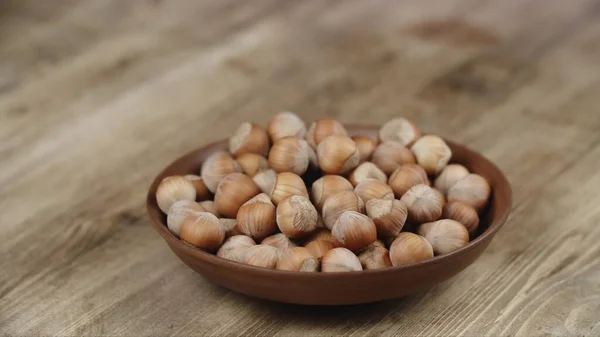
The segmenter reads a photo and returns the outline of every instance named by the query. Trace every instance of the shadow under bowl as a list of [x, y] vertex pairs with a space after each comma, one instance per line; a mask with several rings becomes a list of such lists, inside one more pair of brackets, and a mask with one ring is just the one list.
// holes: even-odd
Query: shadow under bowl
[[[213, 152], [227, 149], [227, 141], [220, 141], [191, 152], [175, 161], [160, 173], [153, 182], [147, 196], [147, 210], [153, 227], [166, 242], [174, 253], [188, 266], [209, 280], [231, 290], [255, 297], [280, 302], [313, 305], [342, 305], [374, 302], [392, 299], [423, 291], [457, 274], [475, 261], [486, 249], [497, 232], [504, 224], [511, 208], [511, 187], [503, 173], [492, 163], [484, 157], [462, 145], [446, 140], [453, 153], [451, 162], [461, 164], [468, 168], [470, 172], [476, 173], [486, 178], [492, 187], [492, 195], [488, 206], [481, 215], [480, 228], [475, 238], [466, 246], [449, 254], [437, 256], [432, 259], [411, 265], [394, 267], [382, 270], [375, 270], [339, 273], [305, 273], [274, 270], [250, 266], [223, 259], [184, 243], [171, 233], [166, 226], [166, 217], [158, 207], [155, 195], [158, 186], [164, 177], [174, 175], [197, 174], [204, 160]], [[349, 135], [366, 135], [376, 138], [378, 127], [359, 125], [346, 125]]]

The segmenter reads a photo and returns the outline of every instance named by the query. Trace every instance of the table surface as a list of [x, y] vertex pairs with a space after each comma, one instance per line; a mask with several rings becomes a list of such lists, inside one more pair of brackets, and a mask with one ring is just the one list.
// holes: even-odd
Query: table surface
[[[0, 335], [257, 335], [495, 335], [600, 335], [600, 56], [600, 0], [562, 0], [331, 1], [231, 0], [209, 1], [175, 0], [14, 0], [0, 2], [0, 285]], [[347, 307], [317, 308], [271, 303], [239, 295], [209, 283], [180, 262], [150, 226], [145, 213], [145, 194], [153, 177], [170, 161], [208, 142], [218, 140], [248, 119], [264, 124], [273, 112], [295, 110], [307, 121], [328, 115], [348, 123], [380, 124], [396, 116], [406, 116], [426, 130], [466, 144], [491, 158], [507, 175], [514, 188], [514, 206], [510, 219], [481, 258], [464, 272], [424, 293], [384, 303]]]

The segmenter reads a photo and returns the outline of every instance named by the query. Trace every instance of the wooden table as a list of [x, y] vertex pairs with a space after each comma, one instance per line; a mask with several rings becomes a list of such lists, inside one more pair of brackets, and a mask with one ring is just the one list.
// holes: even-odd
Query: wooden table
[[[321, 1], [243, 0], [196, 1], [188, 0], [18, 0], [0, 2], [0, 335], [19, 336], [48, 335], [303, 335], [462, 335], [473, 336], [600, 335], [600, 1], [574, 0]], [[143, 200], [151, 179], [171, 160], [208, 142], [220, 139], [246, 119], [265, 124], [270, 115], [281, 110], [297, 111], [307, 122], [326, 115], [346, 122], [379, 124], [397, 115], [411, 118], [425, 130], [468, 144], [495, 161], [507, 175], [514, 188], [514, 209], [508, 222], [479, 261], [462, 273], [427, 292], [395, 301], [361, 306], [326, 308], [301, 307], [260, 301], [214, 286], [182, 264], [150, 226]]]

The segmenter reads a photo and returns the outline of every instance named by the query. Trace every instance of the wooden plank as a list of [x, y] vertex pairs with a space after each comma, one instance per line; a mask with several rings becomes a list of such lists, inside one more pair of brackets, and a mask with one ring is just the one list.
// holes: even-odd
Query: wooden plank
[[[574, 1], [567, 7], [559, 0], [484, 2], [460, 0], [443, 2], [313, 1], [287, 3], [265, 0], [253, 2], [134, 1], [126, 3], [90, 0], [64, 3], [50, 10], [28, 1], [16, 9], [8, 27], [24, 28], [20, 38], [1, 28], [0, 64], [0, 155], [8, 165], [0, 167], [1, 260], [0, 291], [0, 333], [10, 335], [159, 335], [222, 334], [465, 335], [595, 335], [600, 333], [598, 299], [600, 295], [597, 198], [600, 118], [596, 110], [600, 77], [598, 1]], [[146, 223], [143, 201], [149, 180], [170, 160], [231, 130], [245, 118], [264, 123], [271, 113], [284, 109], [297, 110], [307, 121], [324, 115], [350, 122], [380, 123], [400, 113], [414, 120], [425, 129], [464, 142], [487, 155], [506, 172], [515, 189], [515, 213], [484, 256], [463, 273], [428, 292], [395, 301], [364, 306], [328, 308], [300, 307], [259, 301], [224, 290], [199, 277], [178, 261]], [[19, 57], [39, 48], [55, 56], [47, 64], [37, 56]], [[61, 40], [55, 47], [47, 41]]]

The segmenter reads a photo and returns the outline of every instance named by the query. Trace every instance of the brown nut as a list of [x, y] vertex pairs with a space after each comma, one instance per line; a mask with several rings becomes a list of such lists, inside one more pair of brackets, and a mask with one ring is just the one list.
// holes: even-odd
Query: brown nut
[[408, 212], [404, 203], [396, 199], [392, 200], [386, 199], [372, 199], [365, 205], [367, 214], [373, 221], [377, 229], [378, 234], [381, 236], [397, 236], [402, 229], [406, 221]]
[[286, 253], [292, 248], [297, 247], [297, 245], [292, 241], [283, 233], [279, 233], [270, 236], [262, 240], [261, 243], [263, 245], [268, 245], [277, 248], [280, 253], [280, 256]]
[[398, 142], [386, 141], [379, 145], [374, 152], [371, 161], [381, 169], [385, 174], [389, 175], [404, 164], [416, 164], [415, 158], [410, 149]]
[[269, 151], [270, 142], [266, 130], [254, 123], [244, 122], [234, 132], [234, 133], [229, 140], [229, 150], [235, 157], [246, 153], [255, 153], [266, 156]]
[[227, 239], [223, 244], [218, 250], [216, 255], [219, 257], [236, 262], [243, 263], [246, 254], [249, 248], [256, 245], [255, 241], [251, 238], [247, 236], [243, 235], [236, 235]]
[[469, 234], [466, 228], [460, 223], [454, 220], [448, 219], [438, 220], [438, 221], [421, 224], [418, 229], [418, 234], [426, 238], [433, 248], [434, 254], [447, 254], [467, 245], [469, 241]]
[[409, 146], [421, 137], [421, 132], [415, 124], [408, 120], [404, 118], [396, 118], [389, 121], [380, 128], [379, 133], [379, 139], [382, 141], [393, 141], [401, 143], [405, 146]]
[[383, 183], [387, 183], [387, 177], [385, 173], [376, 165], [370, 162], [365, 162], [360, 164], [357, 168], [353, 170], [349, 177], [349, 181], [353, 186], [357, 186], [359, 183], [364, 181], [368, 179], [374, 179], [382, 182]]
[[335, 248], [334, 244], [328, 241], [316, 240], [318, 241], [312, 241], [305, 245], [306, 249], [308, 249], [311, 254], [320, 261], [325, 254], [330, 250], [334, 248]]
[[450, 187], [451, 187], [460, 179], [468, 175], [469, 171], [463, 166], [459, 164], [450, 164], [445, 167], [438, 176], [435, 180], [434, 186], [441, 192], [446, 195]]
[[393, 191], [396, 198], [400, 198], [412, 187], [420, 184], [429, 185], [429, 182], [426, 171], [420, 166], [415, 164], [405, 164], [392, 173], [388, 182], [389, 185]]
[[180, 200], [173, 204], [170, 209], [167, 216], [167, 226], [172, 233], [178, 237], [179, 237], [180, 229], [184, 221], [188, 216], [197, 214], [205, 211], [199, 204], [193, 201], [189, 200]]
[[448, 191], [448, 201], [462, 201], [470, 205], [480, 211], [486, 206], [491, 193], [491, 188], [486, 179], [479, 175], [471, 173], [457, 181]]
[[336, 247], [341, 247], [341, 245], [333, 236], [330, 230], [325, 228], [319, 228], [312, 234], [308, 237], [304, 243], [305, 246], [309, 243], [316, 241], [326, 241], [331, 243]]
[[320, 211], [325, 203], [326, 199], [335, 194], [342, 191], [353, 191], [354, 187], [352, 185], [348, 180], [341, 176], [335, 175], [325, 175], [314, 182], [311, 188], [311, 198], [316, 208]]
[[277, 263], [279, 258], [279, 254], [278, 250], [274, 247], [260, 244], [262, 245], [251, 246], [247, 251], [244, 257], [244, 263], [250, 265], [270, 269], [274, 269]]
[[210, 192], [215, 193], [219, 183], [224, 177], [231, 173], [243, 171], [238, 162], [228, 153], [221, 151], [212, 154], [206, 159], [202, 165], [201, 172], [201, 176], [207, 188]]
[[326, 138], [333, 135], [342, 136], [349, 136], [346, 130], [342, 124], [336, 120], [332, 119], [321, 119], [312, 123], [307, 132], [306, 139], [309, 145], [315, 149]]
[[266, 169], [258, 172], [252, 178], [252, 179], [262, 192], [267, 194], [267, 195], [271, 196], [275, 186], [277, 179], [277, 174], [274, 170], [270, 169]]
[[278, 140], [274, 143], [269, 153], [268, 162], [272, 169], [279, 173], [284, 172], [291, 172], [302, 176], [308, 169], [311, 163], [316, 164], [316, 155], [314, 151], [305, 140], [294, 137], [286, 137]]
[[252, 177], [261, 171], [265, 170], [269, 168], [269, 164], [266, 158], [261, 155], [253, 153], [246, 153], [237, 157], [236, 159], [238, 163], [242, 169], [243, 173], [244, 173], [250, 177]]
[[420, 262], [434, 257], [433, 249], [430, 243], [422, 236], [408, 232], [402, 232], [392, 243], [389, 251], [391, 263], [395, 266], [400, 266]]
[[202, 201], [198, 203], [204, 210], [205, 211], [210, 213], [218, 217], [220, 217], [221, 216], [214, 201], [208, 200], [204, 201]]
[[374, 246], [366, 250], [365, 250], [358, 255], [359, 260], [364, 270], [370, 270], [383, 269], [387, 268], [392, 267], [392, 263], [391, 263], [388, 250], [386, 248], [378, 246]]
[[212, 214], [206, 212], [202, 212], [186, 217], [180, 229], [180, 238], [184, 241], [203, 250], [211, 252], [219, 248], [225, 237], [225, 232], [220, 223], [218, 218]]
[[329, 174], [345, 174], [358, 166], [359, 162], [359, 154], [356, 145], [352, 139], [346, 136], [330, 136], [320, 142], [317, 148], [318, 163], [322, 171]]
[[402, 196], [401, 200], [407, 207], [409, 220], [413, 223], [421, 223], [435, 221], [441, 217], [443, 205], [444, 204], [443, 195], [438, 191], [427, 185], [421, 184], [413, 187]]
[[290, 249], [287, 253], [280, 257], [275, 269], [289, 271], [310, 272], [314, 272], [318, 271], [319, 266], [319, 262], [317, 258], [312, 255], [309, 250], [304, 247], [297, 247]]
[[411, 148], [412, 151], [415, 155], [418, 164], [424, 168], [429, 175], [434, 175], [440, 173], [445, 168], [452, 156], [451, 150], [442, 138], [434, 135], [425, 135], [417, 140]]
[[196, 190], [193, 183], [181, 176], [171, 176], [163, 179], [157, 189], [156, 196], [157, 204], [164, 214], [168, 214], [169, 210], [174, 203], [181, 200], [187, 200], [194, 201], [196, 198]]
[[239, 228], [237, 225], [237, 219], [221, 218], [219, 220], [221, 225], [224, 229], [226, 233], [226, 238], [233, 236], [239, 235], [243, 235], [244, 234]]
[[312, 204], [309, 199], [303, 196], [296, 195], [292, 195], [278, 204], [276, 212], [276, 221], [278, 226], [282, 233], [291, 238], [296, 239], [306, 237], [317, 229], [319, 216], [315, 208]]
[[347, 211], [341, 214], [335, 223], [332, 230], [332, 234], [335, 239], [345, 247], [353, 251], [359, 250], [369, 245], [377, 240], [377, 233], [375, 225], [369, 217], [360, 213], [351, 211]]
[[365, 205], [359, 196], [354, 191], [341, 191], [327, 198], [323, 206], [322, 211], [324, 225], [330, 230], [332, 229], [335, 223], [341, 214], [347, 211], [352, 211], [362, 213], [365, 211]]
[[362, 266], [357, 256], [351, 251], [345, 248], [340, 247], [329, 250], [322, 258], [321, 268], [322, 272], [341, 272], [360, 271], [362, 270]]
[[281, 112], [273, 116], [269, 121], [267, 127], [267, 132], [273, 142], [277, 141], [279, 139], [291, 136], [304, 139], [307, 131], [305, 123], [301, 120], [299, 116], [292, 112], [286, 112]]
[[191, 175], [185, 175], [184, 178], [190, 181], [194, 186], [196, 190], [196, 200], [200, 201], [209, 199], [211, 197], [210, 195], [210, 191], [209, 191], [204, 183], [203, 179], [199, 176], [190, 174]]
[[359, 156], [359, 162], [365, 162], [370, 160], [372, 155], [375, 150], [377, 146], [377, 142], [372, 139], [371, 137], [358, 135], [351, 137], [355, 143], [358, 150]]
[[454, 200], [450, 202], [444, 206], [442, 214], [442, 218], [451, 219], [457, 221], [464, 225], [467, 229], [470, 235], [474, 235], [478, 229], [479, 223], [479, 216], [477, 210], [471, 206], [461, 201]]
[[228, 175], [221, 180], [215, 193], [215, 197], [214, 201], [217, 207], [218, 212], [224, 216], [230, 218], [236, 218], [239, 209], [242, 205], [253, 197], [260, 193], [258, 186], [252, 181], [252, 179], [242, 173], [235, 172]]
[[386, 184], [380, 181], [373, 179], [368, 179], [361, 182], [356, 186], [354, 190], [362, 200], [366, 204], [369, 200], [374, 198], [381, 199], [394, 199], [394, 194], [391, 188]]
[[261, 193], [249, 200], [240, 207], [237, 216], [238, 227], [244, 234], [254, 239], [259, 241], [274, 233], [277, 229], [276, 222], [276, 208], [266, 194]]
[[308, 192], [305, 184], [301, 177], [293, 173], [289, 172], [278, 173], [272, 192], [270, 193], [271, 199], [276, 206], [282, 201], [287, 198], [293, 195], [297, 195], [302, 196], [308, 198]]

